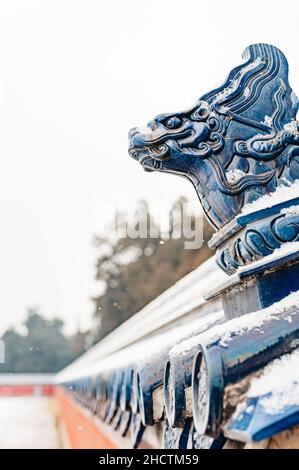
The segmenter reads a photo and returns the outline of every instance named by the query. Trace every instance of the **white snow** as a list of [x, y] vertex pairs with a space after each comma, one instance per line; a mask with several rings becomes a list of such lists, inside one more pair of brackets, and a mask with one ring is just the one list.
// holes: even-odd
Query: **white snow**
[[166, 348], [170, 348], [175, 344], [201, 331], [203, 331], [209, 326], [224, 319], [223, 311], [221, 310], [202, 316], [191, 322], [170, 329], [165, 332], [139, 342], [133, 345], [107, 357], [99, 363], [98, 362], [90, 364], [90, 367], [86, 367], [83, 375], [92, 375], [97, 373], [101, 370], [103, 371], [115, 368], [123, 367], [145, 360], [150, 359], [161, 351]]
[[280, 214], [293, 215], [298, 215], [299, 213], [299, 205], [294, 205], [289, 207], [288, 207], [281, 210], [280, 213]]
[[280, 186], [273, 192], [263, 196], [251, 203], [245, 205], [240, 213], [243, 215], [251, 213], [280, 203], [299, 196], [299, 179], [291, 183], [287, 186]]
[[35, 374], [29, 373], [0, 373], [0, 384], [9, 385], [45, 385], [52, 384], [53, 380], [54, 374], [46, 373], [33, 373]]
[[176, 355], [185, 355], [195, 346], [201, 343], [209, 342], [219, 340], [221, 339], [221, 346], [226, 347], [230, 341], [233, 335], [241, 334], [244, 332], [252, 329], [261, 328], [266, 321], [270, 320], [281, 319], [281, 314], [287, 312], [287, 317], [288, 321], [292, 321], [292, 317], [296, 312], [288, 313], [288, 309], [299, 304], [299, 291], [290, 294], [280, 301], [275, 303], [267, 308], [238, 317], [219, 325], [217, 325], [205, 332], [195, 336], [173, 347], [170, 352]]
[[222, 322], [224, 317], [223, 315], [223, 311], [218, 311], [220, 312], [215, 312], [214, 317], [210, 316], [206, 322], [202, 324], [201, 330], [198, 334], [194, 335], [178, 344], [174, 345], [171, 349], [169, 354], [173, 356], [186, 356], [193, 347], [199, 344], [199, 338], [201, 338], [203, 333], [208, 330], [215, 324], [215, 328], [219, 322]]
[[237, 271], [239, 273], [245, 272], [249, 269], [264, 265], [264, 264], [274, 260], [276, 260], [280, 259], [280, 258], [292, 253], [299, 252], [299, 241], [295, 241], [297, 242], [288, 242], [284, 243], [281, 247], [276, 249], [270, 254], [266, 256], [259, 260], [253, 262], [248, 265], [239, 267]]
[[284, 130], [285, 130], [293, 134], [298, 134], [298, 122], [296, 120], [292, 120], [292, 121], [284, 125]]
[[244, 90], [244, 97], [247, 98], [249, 97], [250, 93], [250, 88], [247, 86]]
[[231, 184], [235, 183], [241, 179], [239, 178], [241, 178], [247, 174], [243, 171], [239, 169], [232, 169], [226, 172], [227, 181]]
[[270, 128], [272, 125], [272, 117], [271, 117], [267, 115], [265, 115], [264, 120], [262, 123], [269, 126]]
[[0, 397], [0, 449], [50, 449], [59, 448], [59, 442], [58, 433], [56, 428], [54, 404], [51, 398], [47, 397]]
[[[224, 91], [219, 92], [214, 99], [212, 104], [214, 104], [222, 100], [223, 100], [235, 91], [239, 85], [240, 82], [243, 76], [249, 71], [255, 68], [262, 62], [260, 58], [257, 58], [252, 62], [247, 65], [242, 67], [238, 73], [237, 77], [233, 80], [230, 83], [227, 87], [222, 90]], [[248, 89], [245, 88], [244, 93], [244, 95], [247, 99], [250, 93], [250, 89], [247, 87]]]
[[253, 380], [247, 395], [249, 397], [256, 397], [265, 395], [271, 392], [270, 396], [261, 398], [260, 403], [268, 414], [274, 414], [278, 413], [288, 406], [295, 405], [299, 405], [299, 348], [290, 354], [285, 355], [280, 358], [275, 360], [266, 367], [263, 373], [260, 377]]

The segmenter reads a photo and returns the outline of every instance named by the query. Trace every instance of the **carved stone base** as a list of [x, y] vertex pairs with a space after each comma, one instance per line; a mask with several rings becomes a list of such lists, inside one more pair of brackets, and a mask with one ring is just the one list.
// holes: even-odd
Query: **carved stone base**
[[237, 216], [235, 220], [231, 223], [226, 225], [223, 229], [213, 236], [209, 243], [209, 247], [217, 247], [217, 263], [226, 273], [231, 275], [241, 268], [251, 263], [269, 255], [273, 254], [274, 250], [281, 248], [286, 242], [294, 242], [299, 240], [299, 197], [298, 197], [246, 215]]
[[265, 257], [260, 264], [256, 265], [255, 264], [244, 267], [241, 271], [230, 277], [228, 281], [218, 286], [204, 295], [205, 299], [208, 300], [221, 295], [225, 315], [227, 319], [241, 316], [268, 307], [274, 303], [279, 301], [291, 293], [299, 289], [299, 252], [291, 252], [291, 253], [279, 256], [274, 259]]

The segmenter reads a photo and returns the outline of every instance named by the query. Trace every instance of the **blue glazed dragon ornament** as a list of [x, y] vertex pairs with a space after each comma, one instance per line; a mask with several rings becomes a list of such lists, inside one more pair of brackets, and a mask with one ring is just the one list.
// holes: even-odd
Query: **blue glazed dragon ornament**
[[269, 193], [275, 191], [278, 186], [289, 185], [299, 177], [299, 122], [295, 120], [299, 101], [288, 83], [288, 63], [282, 52], [274, 46], [266, 44], [257, 44], [247, 47], [243, 55], [244, 62], [231, 71], [224, 85], [202, 96], [193, 108], [186, 111], [159, 115], [149, 122], [145, 130], [134, 128], [129, 132], [129, 154], [141, 163], [145, 170], [171, 173], [183, 176], [193, 183], [207, 218], [215, 228], [219, 230], [238, 215], [244, 206]]

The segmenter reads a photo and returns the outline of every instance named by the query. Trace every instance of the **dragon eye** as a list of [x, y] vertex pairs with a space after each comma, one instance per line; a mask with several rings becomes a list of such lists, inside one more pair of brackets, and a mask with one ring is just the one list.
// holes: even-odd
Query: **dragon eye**
[[167, 119], [164, 123], [164, 124], [166, 127], [171, 129], [180, 127], [181, 125], [181, 121], [178, 117], [174, 116], [172, 117]]

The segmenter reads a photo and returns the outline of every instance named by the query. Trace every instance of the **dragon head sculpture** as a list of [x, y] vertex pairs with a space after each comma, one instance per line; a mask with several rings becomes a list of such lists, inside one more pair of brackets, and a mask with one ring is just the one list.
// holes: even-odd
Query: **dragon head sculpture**
[[190, 180], [196, 189], [206, 215], [213, 226], [219, 229], [240, 213], [244, 205], [253, 201], [265, 194], [275, 190], [278, 185], [289, 184], [299, 177], [299, 126], [295, 119], [298, 106], [298, 101], [288, 83], [288, 64], [282, 52], [273, 46], [265, 44], [258, 44], [247, 47], [243, 55], [245, 62], [231, 71], [224, 85], [202, 96], [193, 108], [183, 112], [158, 115], [142, 130], [134, 127], [129, 133], [129, 154], [141, 163], [146, 171], [160, 171], [181, 175]]

